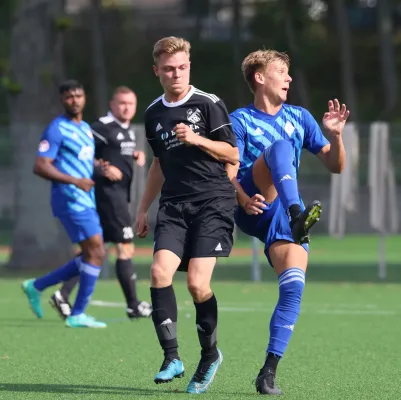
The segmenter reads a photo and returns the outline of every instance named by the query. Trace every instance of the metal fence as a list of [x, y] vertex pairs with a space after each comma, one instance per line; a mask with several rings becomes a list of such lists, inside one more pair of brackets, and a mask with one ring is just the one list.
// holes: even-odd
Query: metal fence
[[[372, 127], [371, 123], [355, 126], [359, 134], [358, 163], [353, 172], [356, 176], [357, 187], [355, 189], [355, 206], [353, 210], [345, 213], [345, 236], [353, 234], [368, 235], [377, 235], [379, 230], [371, 225], [371, 213], [372, 191], [369, 186], [369, 156], [373, 157], [370, 138]], [[17, 160], [13, 160], [13, 150], [7, 127], [1, 127], [0, 133], [0, 244], [4, 246], [10, 246], [16, 219], [16, 198], [18, 194], [16, 188], [16, 180], [19, 176]], [[299, 187], [305, 203], [317, 199], [322, 200], [324, 211], [321, 220], [314, 230], [314, 235], [329, 235], [330, 211], [334, 197], [333, 193], [332, 178], [330, 174], [316, 157], [305, 151], [301, 161], [299, 180]], [[401, 153], [401, 125], [390, 125], [389, 130], [389, 147], [395, 173], [396, 193], [396, 205], [399, 209], [401, 197], [401, 157], [397, 156]], [[259, 280], [261, 275], [260, 265], [266, 262], [261, 255], [261, 245], [237, 231], [237, 237], [243, 244], [248, 242], [249, 256], [249, 264], [243, 268], [248, 268], [248, 276], [255, 280]], [[133, 209], [134, 214], [146, 180], [147, 168], [135, 168], [135, 179], [132, 187]], [[147, 150], [148, 157], [147, 161], [149, 167], [152, 157], [146, 142], [142, 125], [137, 125], [136, 129], [139, 146]], [[157, 201], [155, 201], [150, 210], [150, 224], [154, 226], [157, 209]], [[49, 203], [49, 191], [41, 190], [36, 194], [42, 197], [41, 203]], [[26, 145], [27, 153], [26, 158], [32, 160], [36, 152], [35, 144], [30, 147]], [[40, 179], [32, 175], [29, 184], [34, 185], [39, 185]], [[29, 212], [34, 216], [35, 212], [34, 206]], [[348, 163], [352, 151], [348, 150]], [[400, 222], [400, 212], [396, 216]], [[39, 141], [40, 132], [36, 134]], [[229, 261], [224, 265], [231, 265]], [[36, 198], [35, 204], [39, 204]], [[50, 204], [48, 208], [50, 215]], [[20, 140], [24, 140], [23, 135]], [[344, 206], [340, 204], [340, 208]]]

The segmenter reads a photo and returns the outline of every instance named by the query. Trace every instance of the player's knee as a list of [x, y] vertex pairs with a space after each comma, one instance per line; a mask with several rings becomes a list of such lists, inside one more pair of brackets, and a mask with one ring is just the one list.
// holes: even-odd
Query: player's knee
[[289, 158], [293, 159], [293, 149], [290, 141], [284, 140], [277, 140], [269, 147], [264, 150], [264, 159], [267, 166], [271, 168], [272, 164], [282, 163], [286, 162]]
[[92, 263], [99, 266], [103, 265], [104, 261], [106, 257], [106, 250], [103, 243], [95, 243], [89, 247], [87, 251], [87, 257], [91, 263]]
[[187, 283], [188, 287], [188, 291], [189, 291], [194, 301], [198, 303], [198, 302], [202, 302], [210, 296], [211, 289], [209, 284], [203, 283], [191, 278], [192, 277], [188, 276]]
[[132, 258], [134, 254], [134, 245], [131, 243], [121, 243], [117, 245], [117, 258], [121, 260], [127, 260]]
[[164, 267], [163, 266], [163, 265], [157, 262], [156, 263], [154, 262], [151, 267], [151, 279], [152, 287], [158, 288], [165, 287], [166, 287], [172, 284], [172, 276], [168, 269]]

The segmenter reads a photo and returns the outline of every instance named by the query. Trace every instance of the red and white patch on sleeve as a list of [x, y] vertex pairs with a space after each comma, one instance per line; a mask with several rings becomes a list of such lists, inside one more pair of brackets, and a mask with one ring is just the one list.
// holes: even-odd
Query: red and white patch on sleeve
[[49, 150], [50, 146], [48, 141], [46, 140], [42, 140], [39, 145], [38, 147], [38, 151], [41, 152], [47, 152]]

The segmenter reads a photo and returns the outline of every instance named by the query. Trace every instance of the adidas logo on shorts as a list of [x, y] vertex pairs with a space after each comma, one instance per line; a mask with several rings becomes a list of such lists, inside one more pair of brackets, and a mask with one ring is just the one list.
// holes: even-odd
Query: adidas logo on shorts
[[218, 244], [215, 249], [215, 251], [222, 251], [222, 248], [221, 243], [218, 243]]

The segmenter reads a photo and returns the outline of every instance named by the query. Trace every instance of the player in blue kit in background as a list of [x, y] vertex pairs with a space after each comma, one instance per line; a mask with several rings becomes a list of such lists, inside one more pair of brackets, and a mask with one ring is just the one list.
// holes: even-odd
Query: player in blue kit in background
[[260, 50], [247, 55], [242, 64], [242, 71], [245, 79], [254, 95], [254, 102], [246, 107], [238, 109], [230, 115], [240, 154], [240, 164], [230, 170], [230, 176], [238, 176], [232, 181], [236, 187], [239, 205], [236, 214], [236, 222], [239, 228], [249, 235], [259, 238], [265, 245], [265, 255], [278, 276], [279, 290], [279, 300], [270, 322], [270, 339], [267, 350], [265, 362], [255, 381], [257, 393], [277, 395], [282, 394], [275, 384], [275, 379], [277, 366], [287, 347], [300, 311], [300, 304], [305, 282], [308, 257], [309, 229], [319, 220], [322, 205], [317, 200], [305, 208], [300, 197], [297, 181], [301, 152], [303, 148], [315, 153], [331, 173], [339, 173], [345, 168], [345, 152], [342, 139], [342, 134], [349, 112], [344, 104], [340, 107], [338, 100], [329, 101], [328, 109], [323, 118], [323, 124], [327, 132], [328, 140], [324, 137], [318, 124], [309, 112], [301, 107], [285, 104], [290, 84], [292, 80], [289, 74], [290, 61], [288, 55], [272, 50]]
[[73, 243], [79, 243], [82, 253], [63, 266], [48, 274], [39, 278], [26, 280], [22, 284], [23, 290], [27, 296], [32, 310], [38, 318], [43, 318], [43, 313], [40, 303], [40, 295], [43, 290], [80, 274], [80, 284], [75, 303], [70, 316], [64, 321], [67, 327], [105, 328], [106, 324], [86, 315], [85, 310], [93, 292], [105, 258], [105, 252], [101, 226], [96, 209], [92, 176], [94, 172], [94, 139], [89, 125], [81, 119], [85, 103], [85, 94], [83, 86], [78, 81], [70, 80], [61, 84], [59, 89], [62, 103], [65, 113], [52, 121], [43, 134], [39, 145], [34, 169], [34, 173], [52, 182], [51, 195], [52, 214], [60, 220]]

